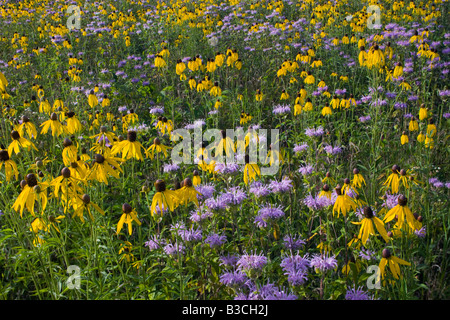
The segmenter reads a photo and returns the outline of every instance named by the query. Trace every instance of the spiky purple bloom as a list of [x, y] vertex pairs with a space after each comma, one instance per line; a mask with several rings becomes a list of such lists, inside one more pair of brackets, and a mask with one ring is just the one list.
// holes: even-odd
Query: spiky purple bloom
[[220, 265], [222, 265], [228, 267], [236, 267], [237, 261], [239, 260], [239, 256], [237, 255], [229, 255], [229, 254], [226, 256], [222, 256], [219, 258], [220, 262], [219, 266]]
[[309, 128], [305, 130], [305, 134], [310, 137], [318, 137], [324, 134], [324, 130], [322, 126], [320, 126], [316, 129], [312, 128]]
[[361, 249], [359, 253], [359, 257], [363, 258], [362, 259], [370, 261], [371, 260], [375, 257], [376, 253], [373, 251], [368, 250], [370, 249], [361, 248]]
[[270, 194], [271, 192], [271, 191], [268, 186], [264, 184], [260, 181], [255, 181], [250, 185], [249, 192], [256, 196], [258, 198], [266, 196]]
[[325, 272], [329, 270], [335, 269], [337, 266], [337, 260], [336, 260], [334, 255], [332, 256], [318, 254], [313, 256], [313, 257], [310, 261], [310, 265], [316, 269], [322, 272]]
[[300, 166], [300, 167], [298, 171], [300, 173], [304, 176], [308, 175], [312, 173], [313, 173], [313, 168], [314, 170], [313, 166], [306, 164], [308, 165]]
[[373, 297], [370, 297], [368, 293], [364, 292], [362, 289], [362, 287], [358, 287], [358, 289], [352, 288], [348, 288], [345, 298], [347, 300], [373, 300]]
[[387, 193], [385, 195], [386, 199], [382, 205], [383, 206], [389, 209], [391, 209], [397, 205], [398, 203], [398, 197], [401, 195], [399, 194], [394, 195]]
[[291, 110], [289, 105], [275, 105], [273, 109], [273, 114], [282, 114], [289, 113]]
[[288, 178], [285, 177], [279, 182], [275, 180], [274, 180], [270, 182], [269, 187], [274, 193], [284, 193], [289, 191], [293, 188], [292, 184], [292, 180], [291, 180]]
[[154, 235], [149, 240], [145, 242], [144, 246], [149, 248], [150, 251], [155, 250], [160, 248], [161, 246], [166, 245], [166, 241], [164, 239], [160, 239], [158, 236]]
[[303, 239], [299, 238], [295, 237], [297, 236], [292, 237], [288, 235], [286, 235], [283, 240], [283, 243], [286, 249], [291, 250], [297, 250], [301, 248], [306, 243]]
[[249, 287], [249, 293], [240, 292], [234, 299], [237, 300], [297, 300], [297, 296], [291, 293], [286, 292], [284, 288], [281, 288], [272, 283], [268, 283], [260, 287], [249, 281], [245, 284]]
[[267, 257], [265, 257], [262, 253], [260, 254], [253, 253], [251, 254], [246, 253], [240, 257], [236, 264], [237, 266], [237, 270], [245, 271], [258, 270], [262, 270], [262, 269], [267, 263]]
[[258, 214], [255, 218], [254, 222], [258, 227], [263, 228], [267, 227], [267, 222], [272, 219], [278, 219], [285, 215], [284, 210], [283, 212], [283, 207], [279, 206], [278, 207], [274, 207], [270, 204], [265, 206], [263, 206], [258, 212]]
[[193, 222], [198, 223], [202, 222], [202, 221], [212, 217], [213, 215], [214, 214], [205, 207], [202, 205], [196, 210], [191, 212], [190, 220]]
[[298, 144], [296, 144], [293, 149], [293, 150], [295, 153], [299, 153], [307, 149], [308, 148], [308, 144], [306, 143], [300, 145]]
[[178, 254], [184, 254], [185, 250], [185, 247], [177, 242], [174, 244], [169, 243], [164, 246], [164, 252], [168, 255], [174, 256]]
[[170, 172], [179, 170], [181, 168], [176, 164], [165, 164], [163, 167], [163, 171], [167, 173]]
[[197, 197], [199, 200], [208, 199], [212, 197], [215, 191], [215, 186], [211, 183], [207, 183], [209, 184], [202, 184], [195, 186], [196, 191], [197, 191], [201, 194], [197, 194]]
[[414, 232], [416, 236], [420, 238], [424, 238], [426, 235], [426, 226], [424, 226], [418, 230], [415, 230]]
[[222, 245], [227, 241], [226, 236], [222, 235], [214, 234], [216, 233], [212, 233], [205, 239], [205, 243], [209, 244], [211, 248], [214, 248]]
[[239, 287], [244, 284], [247, 280], [248, 282], [248, 278], [246, 274], [239, 271], [233, 271], [231, 272], [226, 272], [220, 276], [220, 282], [225, 285], [229, 287]]

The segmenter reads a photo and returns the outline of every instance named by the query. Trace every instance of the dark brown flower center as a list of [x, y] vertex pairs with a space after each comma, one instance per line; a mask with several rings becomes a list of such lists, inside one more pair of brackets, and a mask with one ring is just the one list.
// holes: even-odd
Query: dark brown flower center
[[94, 157], [95, 162], [101, 164], [105, 161], [105, 159], [103, 155], [99, 154], [95, 154]]
[[90, 196], [88, 194], [84, 194], [82, 197], [82, 200], [84, 204], [89, 204], [90, 202]]
[[9, 156], [8, 151], [6, 150], [0, 150], [0, 161], [8, 161], [10, 159]]
[[70, 170], [69, 168], [65, 167], [61, 170], [61, 174], [64, 178], [68, 179], [66, 178], [70, 178], [71, 175]]
[[193, 185], [192, 180], [189, 178], [185, 178], [183, 182], [184, 186], [188, 187], [192, 187]]
[[20, 138], [20, 134], [15, 130], [14, 129], [11, 133], [11, 138], [15, 140], [21, 139]]
[[30, 174], [27, 175], [25, 179], [28, 186], [31, 188], [37, 185], [38, 184], [37, 179], [35, 175], [30, 173]]
[[128, 203], [124, 203], [122, 207], [123, 212], [127, 214], [131, 212], [132, 210], [131, 204], [130, 206]]
[[164, 180], [159, 179], [159, 180], [156, 181], [155, 184], [154, 183], [157, 192], [164, 192], [166, 189], [166, 185]]
[[407, 204], [407, 199], [404, 195], [400, 195], [398, 199], [398, 204], [401, 206], [406, 206]]
[[371, 219], [374, 215], [372, 210], [371, 207], [367, 206], [365, 207], [364, 207], [363, 211], [364, 215], [366, 218]]
[[391, 257], [391, 253], [389, 249], [384, 249], [382, 252], [382, 257], [386, 259], [390, 258]]
[[128, 131], [127, 136], [128, 141], [133, 142], [135, 142], [137, 138], [137, 134], [136, 131]]

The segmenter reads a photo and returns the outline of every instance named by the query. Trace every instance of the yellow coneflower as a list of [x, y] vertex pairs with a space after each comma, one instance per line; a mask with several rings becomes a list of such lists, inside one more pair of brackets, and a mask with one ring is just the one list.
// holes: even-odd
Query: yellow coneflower
[[218, 82], [215, 82], [213, 87], [210, 90], [210, 95], [215, 97], [220, 96], [221, 96], [222, 92], [221, 88], [219, 86]]
[[303, 106], [303, 110], [306, 111], [312, 111], [313, 109], [313, 105], [310, 98], [307, 98], [305, 105]]
[[76, 196], [78, 193], [82, 193], [82, 188], [77, 184], [82, 180], [72, 177], [70, 169], [68, 167], [64, 167], [61, 171], [61, 176], [57, 177], [50, 182], [50, 186], [54, 187], [54, 193], [55, 197], [59, 197], [59, 191], [63, 192], [62, 193], [62, 199], [68, 201], [74, 196]]
[[314, 76], [312, 75], [310, 71], [308, 71], [307, 76], [304, 80], [304, 83], [307, 84], [314, 84], [315, 80]]
[[169, 120], [165, 117], [159, 117], [158, 120], [156, 127], [161, 133], [163, 136], [166, 132], [169, 133], [173, 130], [173, 125], [172, 120]]
[[183, 182], [183, 186], [179, 189], [175, 191], [177, 193], [178, 197], [180, 200], [180, 204], [184, 204], [186, 205], [191, 202], [195, 203], [198, 208], [199, 205], [197, 195], [202, 195], [194, 188], [192, 180], [190, 178], [186, 178]]
[[334, 95], [332, 100], [330, 102], [331, 107], [334, 109], [338, 108], [339, 106], [339, 99], [337, 95]]
[[337, 212], [337, 216], [338, 218], [341, 212], [345, 217], [348, 212], [352, 209], [354, 210], [356, 209], [356, 205], [354, 201], [348, 195], [344, 194], [342, 194], [342, 189], [340, 185], [337, 185], [335, 189], [337, 196], [337, 198], [334, 204], [332, 214], [333, 212], [333, 217], [336, 211]]
[[121, 161], [121, 158], [111, 156], [111, 152], [106, 152], [103, 154], [94, 154], [94, 163], [90, 171], [86, 175], [86, 180], [96, 180], [104, 183], [108, 185], [108, 177], [114, 177], [119, 179], [119, 172], [123, 173], [123, 171], [120, 167], [119, 161]]
[[5, 92], [6, 90], [7, 85], [8, 87], [8, 82], [6, 78], [2, 72], [0, 72], [0, 90], [1, 92]]
[[154, 62], [155, 67], [159, 68], [157, 69], [163, 68], [167, 65], [165, 61], [161, 55], [156, 55]]
[[145, 149], [139, 141], [136, 141], [137, 137], [137, 133], [133, 130], [129, 130], [127, 134], [127, 139], [117, 143], [112, 147], [111, 154], [113, 156], [119, 153], [123, 154], [122, 155], [122, 159], [129, 159], [134, 158], [143, 162], [144, 158], [142, 155], [141, 149]]
[[349, 178], [345, 178], [344, 181], [344, 185], [342, 187], [342, 192], [347, 195], [348, 193], [352, 194], [352, 193], [357, 195], [359, 194], [355, 188], [351, 185], [351, 182]]
[[397, 217], [397, 221], [396, 226], [400, 229], [403, 225], [405, 221], [408, 226], [414, 231], [421, 228], [420, 227], [417, 220], [414, 217], [411, 211], [407, 205], [407, 198], [403, 195], [398, 196], [398, 204], [393, 208], [387, 212], [383, 220], [386, 224], [391, 221]]
[[296, 116], [302, 113], [302, 106], [299, 104], [295, 104], [294, 107], [294, 116]]
[[168, 155], [168, 154], [167, 150], [172, 148], [163, 145], [158, 137], [153, 140], [153, 144], [146, 150], [146, 152], [152, 160], [153, 158], [154, 160], [155, 151], [157, 154], [162, 153], [163, 153], [165, 159]]
[[328, 104], [326, 104], [322, 109], [321, 113], [322, 115], [323, 116], [332, 115], [332, 111]]
[[430, 119], [427, 128], [427, 136], [431, 138], [435, 136], [437, 132], [437, 129], [435, 124], [434, 123], [433, 119]]
[[158, 213], [157, 210], [157, 206], [160, 211], [161, 215], [166, 210], [173, 211], [176, 207], [176, 203], [180, 203], [181, 199], [179, 197], [178, 192], [171, 190], [166, 190], [166, 185], [164, 180], [158, 180], [155, 183], [156, 194], [153, 196], [151, 208], [151, 214], [152, 216]]
[[25, 208], [34, 216], [35, 208], [35, 201], [41, 200], [41, 210], [44, 211], [46, 207], [47, 203], [47, 198], [45, 190], [48, 188], [49, 184], [46, 182], [39, 182], [34, 174], [31, 173], [26, 175], [25, 180], [22, 180], [20, 184], [22, 188], [22, 190], [12, 207], [13, 211], [19, 212], [21, 217]]
[[78, 196], [74, 199], [76, 199], [73, 203], [74, 212], [72, 218], [78, 217], [83, 223], [85, 222], [84, 217], [83, 215], [85, 211], [87, 211], [91, 220], [94, 220], [91, 210], [94, 209], [98, 212], [103, 215], [105, 215], [105, 212], [96, 204], [92, 202], [90, 197], [88, 194], [84, 194], [81, 196], [82, 197]]
[[131, 262], [135, 260], [135, 258], [133, 254], [131, 253], [133, 249], [133, 247], [131, 243], [127, 241], [123, 242], [125, 243], [122, 243], [118, 252], [119, 255], [122, 255], [119, 261], [126, 260], [127, 262]]
[[103, 108], [107, 107], [111, 105], [111, 101], [106, 94], [104, 95], [103, 96], [103, 97], [101, 105]]
[[277, 163], [282, 164], [284, 161], [283, 153], [282, 150], [274, 150], [271, 143], [271, 146], [270, 144], [269, 149], [265, 160], [265, 164], [267, 164], [268, 163], [271, 167], [273, 163]]
[[331, 185], [337, 184], [336, 183], [336, 182], [332, 177], [331, 173], [330, 172], [326, 172], [326, 174], [324, 178], [322, 179], [322, 183], [327, 183]]
[[328, 185], [329, 184], [324, 184], [324, 185], [318, 196], [319, 198], [322, 197], [326, 197], [331, 200], [332, 194], [332, 193]]
[[52, 135], [57, 137], [63, 134], [67, 134], [67, 129], [61, 124], [56, 113], [52, 113], [50, 119], [41, 124], [42, 130], [41, 129], [41, 134], [46, 134], [51, 128]]
[[193, 178], [192, 182], [193, 186], [197, 186], [201, 184], [201, 177], [199, 176], [199, 172], [196, 170], [194, 170], [193, 173]]
[[91, 108], [93, 108], [98, 105], [98, 99], [94, 93], [94, 90], [91, 90], [89, 95], [88, 96], [88, 103]]
[[400, 183], [399, 174], [400, 168], [398, 165], [394, 165], [391, 170], [392, 170], [392, 172], [387, 179], [383, 184], [384, 185], [385, 185], [392, 190], [392, 193], [398, 193], [399, 187], [399, 181]]
[[36, 139], [37, 137], [37, 131], [35, 126], [30, 120], [26, 115], [22, 116], [22, 124], [20, 124], [17, 128], [17, 130], [21, 136], [24, 136], [25, 132], [29, 138], [32, 139]]
[[258, 89], [256, 90], [255, 99], [257, 101], [262, 101], [263, 97], [264, 97], [264, 95], [260, 89]]
[[425, 120], [428, 116], [428, 109], [424, 107], [426, 106], [423, 104], [422, 104], [419, 111], [419, 119], [420, 121]]
[[352, 184], [354, 187], [361, 188], [363, 183], [366, 185], [365, 179], [364, 178], [360, 173], [359, 169], [355, 168], [356, 169], [353, 169], [354, 178], [353, 176]]
[[27, 149], [25, 150], [29, 150], [32, 148], [38, 151], [38, 150], [34, 144], [26, 139], [20, 136], [19, 132], [15, 131], [14, 129], [11, 133], [11, 135], [12, 141], [8, 147], [8, 152], [10, 157], [12, 156], [13, 152], [17, 154], [20, 152], [21, 147]]
[[214, 61], [217, 67], [221, 67], [223, 64], [225, 60], [225, 55], [219, 52], [217, 52], [215, 56], [215, 57]]
[[124, 203], [122, 207], [123, 214], [122, 214], [117, 226], [116, 236], [117, 235], [118, 235], [122, 229], [124, 224], [127, 224], [128, 228], [128, 232], [130, 236], [132, 233], [132, 222], [135, 221], [139, 226], [142, 223], [138, 220], [137, 216], [137, 212], [128, 203]]
[[415, 117], [413, 116], [410, 121], [409, 124], [409, 131], [417, 131], [419, 130], [419, 126], [417, 121]]
[[283, 89], [280, 97], [280, 100], [285, 100], [289, 99], [289, 94], [285, 91], [287, 90]]
[[394, 278], [398, 280], [400, 275], [401, 276], [399, 264], [409, 266], [412, 264], [392, 255], [389, 249], [384, 249], [382, 252], [382, 258], [379, 265], [380, 273], [380, 274], [383, 279], [385, 275], [385, 269], [387, 265], [388, 265], [394, 277]]
[[64, 149], [63, 150], [62, 155], [63, 159], [63, 163], [67, 166], [69, 166], [71, 162], [73, 162], [77, 161], [77, 156], [78, 150], [77, 148], [72, 142], [69, 138], [65, 138], [63, 142]]
[[409, 139], [408, 136], [407, 136], [405, 131], [403, 131], [402, 135], [400, 141], [401, 139], [401, 144], [403, 145], [409, 143]]
[[374, 216], [372, 209], [368, 206], [363, 208], [364, 217], [361, 221], [357, 222], [352, 222], [352, 224], [361, 225], [360, 231], [358, 237], [360, 240], [361, 238], [362, 245], [365, 245], [370, 235], [375, 235], [374, 225], [377, 230], [387, 243], [389, 239], [387, 233], [384, 227], [384, 224], [378, 217]]
[[364, 46], [360, 46], [360, 52], [358, 58], [359, 63], [361, 67], [365, 66], [367, 65], [367, 61], [368, 55], [366, 51]]
[[421, 131], [417, 137], [417, 141], [420, 143], [423, 143], [425, 140], [425, 134], [424, 136], [422, 132]]
[[67, 126], [66, 125], [67, 131], [68, 133], [73, 134], [77, 133], [82, 131], [83, 127], [81, 123], [78, 119], [73, 111], [70, 111], [66, 113], [65, 114], [67, 118], [66, 120]]
[[17, 165], [14, 161], [10, 159], [8, 151], [2, 146], [0, 150], [0, 171], [2, 168], [4, 164], [5, 169], [5, 173], [6, 181], [8, 182], [10, 181], [12, 176], [14, 175], [16, 180], [18, 179], [18, 169]]
[[257, 163], [250, 163], [250, 158], [248, 154], [246, 154], [245, 157], [245, 164], [243, 172], [244, 176], [244, 182], [247, 186], [251, 180], [256, 181], [257, 176], [260, 177], [261, 175], [260, 169]]
[[231, 138], [227, 137], [226, 132], [225, 130], [221, 130], [222, 139], [219, 140], [215, 147], [215, 154], [218, 155], [223, 155], [224, 150], [228, 158], [231, 154], [231, 151], [236, 152], [234, 144]]

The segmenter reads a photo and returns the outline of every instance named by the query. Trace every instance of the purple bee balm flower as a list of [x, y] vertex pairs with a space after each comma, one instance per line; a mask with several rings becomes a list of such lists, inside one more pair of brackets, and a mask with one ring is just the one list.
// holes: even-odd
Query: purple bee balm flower
[[263, 207], [259, 210], [254, 222], [259, 226], [257, 227], [263, 228], [267, 227], [267, 222], [272, 219], [278, 219], [285, 215], [285, 214], [282, 207], [280, 206], [276, 207], [272, 207], [270, 204]]
[[205, 240], [205, 243], [209, 244], [211, 248], [213, 248], [221, 246], [227, 241], [226, 236], [222, 235], [218, 235], [218, 234], [213, 233], [209, 235], [208, 236]]
[[332, 256], [325, 255], [321, 254], [316, 254], [318, 255], [314, 255], [310, 262], [311, 267], [313, 267], [317, 270], [323, 272], [334, 269], [337, 267], [337, 260], [336, 260], [334, 255]]
[[229, 287], [239, 287], [243, 285], [247, 280], [248, 282], [248, 277], [243, 273], [239, 271], [235, 271], [231, 272], [227, 272], [221, 275], [220, 278], [220, 282], [225, 285]]
[[229, 254], [226, 256], [222, 256], [219, 258], [220, 262], [219, 266], [220, 265], [223, 265], [227, 267], [235, 267], [237, 263], [238, 259], [239, 261], [239, 256], [237, 255], [229, 255]]
[[228, 202], [224, 199], [220, 197], [216, 198], [218, 199], [212, 198], [208, 198], [210, 199], [205, 200], [204, 205], [209, 209], [218, 211], [219, 210], [223, 210], [227, 208], [228, 204]]
[[426, 235], [426, 226], [423, 226], [421, 229], [417, 230], [414, 231], [415, 235], [420, 238], [424, 238]]
[[160, 239], [158, 236], [154, 235], [146, 242], [145, 242], [144, 246], [149, 248], [150, 251], [158, 249], [162, 246], [166, 245], [166, 241], [164, 239]]
[[178, 165], [176, 164], [165, 164], [163, 167], [163, 171], [167, 173], [168, 172], [176, 171], [180, 169]]
[[306, 143], [299, 145], [296, 144], [293, 149], [293, 150], [295, 153], [299, 153], [307, 149], [308, 148], [308, 144]]
[[397, 102], [394, 104], [394, 108], [398, 110], [399, 109], [405, 109], [407, 106], [407, 104], [403, 102]]
[[387, 193], [385, 195], [386, 199], [382, 206], [386, 207], [387, 209], [391, 209], [397, 205], [398, 203], [398, 197], [401, 195], [399, 194], [394, 195]]
[[395, 99], [397, 95], [395, 92], [386, 92], [386, 97], [390, 99]]
[[367, 249], [363, 248], [361, 248], [361, 252], [360, 250], [359, 255], [362, 259], [370, 261], [371, 260], [374, 258], [376, 253]]
[[273, 109], [273, 114], [282, 114], [289, 113], [291, 110], [289, 105], [275, 105]]
[[231, 187], [226, 190], [226, 192], [221, 194], [220, 197], [222, 199], [228, 204], [232, 204], [236, 205], [241, 204], [243, 200], [247, 199], [247, 196], [245, 192], [242, 188], [238, 187]]
[[445, 119], [449, 119], [450, 117], [450, 113], [444, 113], [443, 116]]
[[358, 119], [362, 122], [363, 122], [363, 123], [371, 120], [371, 116], [369, 115], [365, 116], [363, 116]]
[[239, 170], [239, 165], [235, 163], [216, 163], [216, 164], [215, 168], [218, 173], [223, 174], [233, 174], [238, 172]]
[[195, 188], [200, 194], [196, 195], [199, 200], [208, 199], [212, 197], [215, 191], [215, 186], [211, 183], [207, 184], [203, 184], [195, 186]]
[[149, 112], [152, 114], [163, 114], [164, 112], [164, 107], [157, 106], [152, 108], [151, 108]]
[[301, 165], [298, 171], [300, 173], [304, 176], [311, 174], [313, 171], [313, 166], [306, 164], [308, 165], [302, 166]]
[[260, 254], [254, 254], [256, 253], [251, 254], [245, 253], [245, 254], [241, 256], [237, 262], [237, 269], [242, 271], [261, 270], [267, 263], [267, 257], [265, 257], [262, 253]]
[[286, 248], [290, 250], [297, 250], [301, 248], [306, 242], [302, 239], [295, 236], [293, 237], [286, 235], [283, 240], [284, 241], [283, 243]]
[[266, 196], [270, 194], [271, 192], [267, 185], [265, 185], [261, 182], [260, 181], [256, 181], [252, 183], [248, 191], [254, 195], [258, 198]]
[[175, 244], [171, 244], [171, 243], [165, 245], [163, 249], [166, 254], [172, 256], [174, 256], [178, 254], [184, 254], [185, 250], [185, 247], [177, 242]]
[[349, 288], [346, 293], [345, 299], [348, 300], [373, 300], [373, 297], [370, 297], [368, 293], [364, 292], [362, 289], [362, 287], [357, 288], [359, 289], [352, 288], [352, 289]]
[[190, 220], [193, 222], [199, 223], [206, 219], [211, 218], [213, 215], [213, 213], [206, 208], [201, 205], [197, 210], [191, 212]]
[[191, 228], [190, 230], [185, 229], [181, 229], [177, 232], [183, 241], [188, 242], [194, 241], [198, 241], [202, 240], [202, 231], [199, 229], [195, 229]]
[[295, 286], [297, 285], [301, 285], [305, 283], [307, 279], [307, 272], [310, 265], [310, 261], [306, 257], [308, 256], [302, 257], [298, 254], [293, 256], [289, 256], [283, 259], [280, 265], [285, 272], [284, 274], [288, 276], [288, 281], [291, 285]]
[[289, 191], [293, 188], [292, 184], [292, 180], [291, 180], [288, 178], [285, 177], [281, 180], [283, 181], [278, 182], [275, 180], [271, 181], [269, 185], [269, 188], [275, 193], [284, 193]]

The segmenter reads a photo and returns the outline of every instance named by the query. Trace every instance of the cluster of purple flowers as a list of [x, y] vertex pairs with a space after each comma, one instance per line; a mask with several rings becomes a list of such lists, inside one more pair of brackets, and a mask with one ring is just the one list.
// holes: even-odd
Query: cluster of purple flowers
[[295, 286], [302, 285], [306, 282], [308, 274], [308, 269], [310, 266], [310, 261], [307, 256], [303, 257], [298, 254], [286, 257], [282, 261], [280, 265], [284, 272], [284, 274], [288, 276], [288, 280], [289, 284]]
[[324, 134], [324, 130], [322, 126], [320, 126], [316, 129], [312, 128], [309, 128], [305, 130], [305, 134], [310, 137], [318, 137], [323, 135]]
[[245, 285], [249, 288], [245, 292], [241, 292], [233, 299], [238, 300], [297, 300], [298, 297], [294, 294], [288, 292], [283, 288], [281, 288], [271, 283], [267, 283], [266, 285], [258, 286], [251, 281], [247, 281]]
[[435, 177], [428, 179], [430, 185], [432, 185], [436, 188], [441, 188], [445, 186], [448, 189], [450, 189], [450, 182], [446, 182], [445, 185], [443, 182], [439, 181], [439, 179]]
[[325, 149], [326, 153], [334, 155], [341, 153], [342, 153], [342, 147], [338, 146], [333, 147], [333, 146], [327, 144], [324, 147], [324, 151]]
[[310, 261], [310, 266], [316, 269], [316, 271], [325, 272], [336, 268], [337, 266], [337, 261], [334, 255], [332, 256], [327, 255], [329, 254], [316, 254], [318, 255], [314, 255]]
[[268, 186], [271, 191], [275, 193], [284, 193], [290, 191], [293, 187], [292, 182], [293, 181], [286, 177], [285, 177], [279, 182], [275, 180], [272, 180]]
[[299, 153], [307, 149], [309, 144], [305, 143], [300, 145], [299, 144], [295, 144], [294, 148], [293, 149], [294, 152], [298, 154]]
[[362, 287], [360, 287], [356, 289], [354, 288], [348, 288], [345, 298], [347, 300], [373, 300], [373, 297], [369, 296], [369, 294], [362, 290]]
[[273, 109], [273, 114], [283, 114], [288, 113], [292, 110], [291, 109], [289, 105], [275, 105]]
[[300, 173], [304, 176], [309, 175], [312, 173], [313, 173], [314, 168], [312, 168], [314, 167], [308, 164], [307, 164], [303, 166], [300, 166], [300, 167], [298, 171]]
[[266, 196], [270, 194], [271, 192], [271, 191], [268, 186], [264, 184], [260, 181], [255, 181], [250, 185], [249, 192], [251, 193], [256, 197], [258, 198]]
[[278, 219], [284, 216], [285, 214], [282, 206], [279, 206], [275, 207], [270, 204], [264, 206], [258, 211], [258, 215], [255, 218], [254, 222], [259, 228], [263, 228], [267, 227], [268, 223], [268, 221]]
[[335, 192], [333, 192], [330, 200], [327, 196], [319, 196], [319, 194], [317, 194], [314, 198], [311, 194], [306, 196], [303, 200], [303, 202], [309, 209], [314, 210], [319, 210], [325, 207], [331, 206], [335, 203], [337, 196]]

